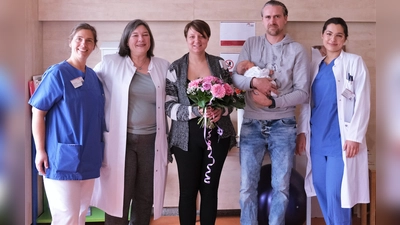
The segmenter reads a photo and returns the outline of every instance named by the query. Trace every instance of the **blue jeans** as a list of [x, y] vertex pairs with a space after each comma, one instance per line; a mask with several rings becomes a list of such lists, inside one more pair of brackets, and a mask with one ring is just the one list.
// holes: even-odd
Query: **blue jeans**
[[240, 221], [242, 225], [258, 225], [258, 194], [257, 189], [260, 178], [260, 172], [264, 155], [268, 151], [271, 160], [272, 172], [271, 176], [272, 196], [270, 204], [269, 225], [285, 225], [285, 214], [289, 199], [289, 189], [291, 170], [293, 166], [296, 134], [296, 122], [294, 117], [275, 120], [259, 120], [244, 118], [241, 129], [240, 140], [241, 187], [240, 190], [240, 196], [241, 216]]

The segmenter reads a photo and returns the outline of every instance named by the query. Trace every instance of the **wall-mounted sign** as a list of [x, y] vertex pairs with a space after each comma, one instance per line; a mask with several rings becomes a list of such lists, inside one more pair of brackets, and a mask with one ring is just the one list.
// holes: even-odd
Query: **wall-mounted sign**
[[233, 72], [233, 69], [236, 65], [238, 58], [239, 54], [235, 53], [222, 53], [221, 52], [220, 57], [224, 59], [227, 65], [230, 72]]
[[242, 46], [246, 40], [250, 37], [255, 36], [255, 24], [254, 22], [250, 23], [243, 23], [225, 22], [221, 22], [220, 25], [220, 45], [223, 46]]

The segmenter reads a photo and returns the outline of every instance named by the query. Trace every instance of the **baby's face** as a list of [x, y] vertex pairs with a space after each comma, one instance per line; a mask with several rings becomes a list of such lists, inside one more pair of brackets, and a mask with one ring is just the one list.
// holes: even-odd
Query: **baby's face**
[[247, 61], [243, 61], [238, 64], [237, 69], [237, 70], [239, 74], [243, 74], [249, 69], [254, 66], [256, 65], [250, 61], [246, 60]]
[[245, 69], [245, 71], [246, 71], [252, 67], [256, 65], [250, 61], [246, 61], [244, 65]]

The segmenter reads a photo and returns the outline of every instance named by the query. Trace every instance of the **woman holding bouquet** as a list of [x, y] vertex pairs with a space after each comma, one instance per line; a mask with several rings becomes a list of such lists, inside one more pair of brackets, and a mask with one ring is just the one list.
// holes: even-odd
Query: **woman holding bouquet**
[[370, 87], [369, 74], [365, 64], [360, 56], [342, 51], [348, 36], [348, 28], [346, 23], [342, 18], [334, 17], [326, 21], [323, 27], [321, 36], [323, 44], [326, 49], [326, 56], [313, 59], [312, 68], [312, 81], [310, 89], [310, 101], [301, 107], [299, 119], [296, 152], [300, 154], [305, 151], [308, 158], [308, 162], [305, 183], [305, 189], [308, 196], [317, 196], [326, 224], [335, 224], [348, 225], [352, 224], [351, 217], [351, 209], [356, 203], [369, 203], [368, 162], [366, 139], [370, 109]]
[[[189, 52], [179, 59], [172, 63], [167, 74], [166, 91], [167, 98], [166, 103], [166, 113], [172, 120], [172, 125], [169, 135], [169, 146], [176, 159], [178, 170], [180, 190], [179, 207], [179, 217], [181, 225], [194, 225], [196, 221], [196, 203], [197, 195], [199, 191], [201, 196], [200, 211], [200, 220], [202, 225], [215, 225], [217, 210], [217, 199], [219, 182], [222, 168], [228, 152], [235, 144], [235, 131], [229, 115], [233, 111], [233, 106], [223, 107], [216, 107], [212, 105], [205, 108], [201, 108], [188, 98], [187, 92], [188, 82], [209, 76], [218, 77], [228, 84], [232, 83], [230, 74], [223, 59], [206, 53], [207, 46], [211, 33], [209, 25], [201, 20], [193, 20], [185, 26], [184, 32]], [[216, 125], [213, 129], [198, 123], [200, 117], [207, 118]], [[223, 130], [223, 134], [218, 134], [218, 127]], [[205, 141], [209, 140], [209, 147]]]

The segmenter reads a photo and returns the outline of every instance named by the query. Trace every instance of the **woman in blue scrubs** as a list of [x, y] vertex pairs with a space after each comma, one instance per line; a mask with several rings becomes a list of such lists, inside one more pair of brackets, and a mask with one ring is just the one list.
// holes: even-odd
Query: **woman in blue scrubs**
[[322, 30], [322, 36], [323, 45], [326, 49], [326, 56], [313, 59], [312, 67], [311, 97], [309, 103], [302, 106], [300, 111], [296, 152], [300, 154], [305, 151], [308, 159], [305, 187], [308, 196], [317, 196], [321, 208], [327, 225], [351, 225], [351, 208], [358, 203], [369, 203], [368, 174], [368, 164], [366, 140], [365, 136], [367, 131], [370, 108], [370, 87], [368, 69], [360, 56], [342, 51], [348, 36], [348, 28], [346, 22], [341, 18], [335, 17], [326, 21]]
[[69, 38], [69, 45], [71, 49], [71, 56], [66, 60], [51, 66], [46, 70], [39, 86], [29, 101], [32, 106], [32, 130], [36, 148], [35, 164], [39, 174], [44, 175], [44, 185], [52, 217], [52, 224], [63, 225], [84, 225], [86, 216], [93, 190], [95, 178], [99, 177], [103, 158], [104, 144], [102, 140], [104, 113], [104, 97], [102, 85], [94, 71], [85, 65], [87, 59], [96, 46], [97, 40], [97, 34], [95, 28], [83, 22], [73, 29]]

